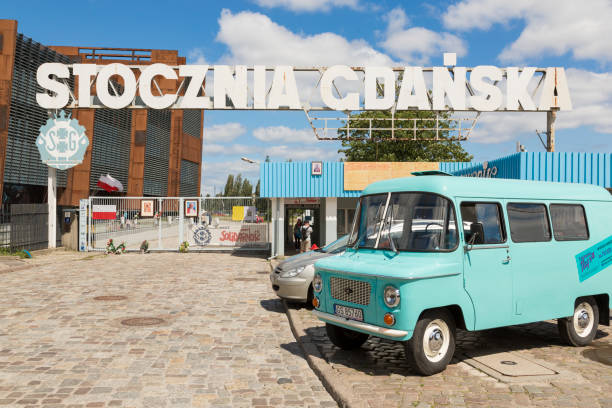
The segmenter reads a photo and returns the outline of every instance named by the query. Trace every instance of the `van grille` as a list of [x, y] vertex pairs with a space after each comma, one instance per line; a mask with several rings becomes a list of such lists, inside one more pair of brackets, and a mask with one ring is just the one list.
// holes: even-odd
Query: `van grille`
[[334, 299], [345, 301], [362, 305], [369, 305], [371, 288], [370, 283], [362, 281], [334, 277], [330, 277], [330, 284], [331, 294]]

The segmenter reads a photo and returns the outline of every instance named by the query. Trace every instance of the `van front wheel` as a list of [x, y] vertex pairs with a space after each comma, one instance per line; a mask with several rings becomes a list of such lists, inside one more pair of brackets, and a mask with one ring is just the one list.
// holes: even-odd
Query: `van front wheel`
[[326, 323], [326, 332], [329, 338], [334, 345], [344, 350], [352, 350], [358, 348], [369, 339], [369, 335], [359, 332], [351, 330], [338, 326]]
[[573, 315], [565, 318], [558, 319], [558, 327], [560, 335], [563, 341], [573, 346], [585, 346], [591, 343], [596, 336], [599, 319], [599, 313], [597, 303], [593, 297], [585, 297], [577, 300], [575, 306]]
[[424, 313], [416, 324], [412, 338], [408, 341], [404, 343], [406, 357], [413, 367], [422, 375], [428, 376], [435, 374], [444, 370], [450, 361], [455, 351], [455, 323], [451, 314], [446, 310], [433, 310]]

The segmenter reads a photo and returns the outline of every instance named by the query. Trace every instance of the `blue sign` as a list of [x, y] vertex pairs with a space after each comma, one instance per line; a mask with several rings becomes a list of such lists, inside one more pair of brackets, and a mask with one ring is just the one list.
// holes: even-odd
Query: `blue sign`
[[81, 163], [89, 144], [89, 141], [85, 133], [85, 128], [79, 124], [77, 120], [73, 119], [62, 110], [58, 116], [48, 119], [45, 125], [41, 126], [39, 135], [36, 140], [36, 144], [40, 154], [42, 162], [51, 167], [61, 170], [69, 169]]
[[578, 269], [579, 281], [582, 282], [608, 267], [608, 266], [612, 265], [612, 235], [606, 239], [583, 251], [577, 255], [575, 257]]

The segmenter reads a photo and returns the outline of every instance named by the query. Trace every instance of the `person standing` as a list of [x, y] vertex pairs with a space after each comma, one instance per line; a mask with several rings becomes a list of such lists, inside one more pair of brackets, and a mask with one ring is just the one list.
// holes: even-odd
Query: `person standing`
[[302, 234], [301, 239], [301, 251], [302, 253], [307, 251], [310, 250], [311, 244], [311, 235], [313, 231], [312, 227], [310, 225], [309, 221], [306, 220], [303, 225], [301, 229]]
[[293, 228], [294, 240], [294, 246], [296, 250], [300, 250], [301, 246], [300, 248], [301, 232], [302, 222], [300, 218], [298, 218]]

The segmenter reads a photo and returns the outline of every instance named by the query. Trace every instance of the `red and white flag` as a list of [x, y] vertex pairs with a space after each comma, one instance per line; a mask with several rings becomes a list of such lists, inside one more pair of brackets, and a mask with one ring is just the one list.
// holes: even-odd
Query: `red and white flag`
[[116, 191], [121, 192], [123, 191], [123, 187], [121, 182], [112, 177], [109, 174], [100, 176], [99, 181], [98, 179], [97, 185], [103, 189], [108, 192], [112, 192]]
[[92, 210], [94, 220], [114, 220], [116, 217], [116, 205], [102, 205], [94, 204]]

